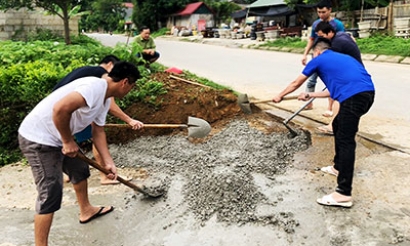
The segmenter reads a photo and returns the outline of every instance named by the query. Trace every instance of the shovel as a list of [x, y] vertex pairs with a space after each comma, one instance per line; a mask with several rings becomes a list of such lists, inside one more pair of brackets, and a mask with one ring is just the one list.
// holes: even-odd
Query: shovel
[[[210, 124], [206, 121], [202, 119], [194, 117], [189, 116], [188, 119], [188, 124], [144, 124], [144, 128], [187, 128], [188, 130], [188, 137], [200, 138], [204, 138], [205, 137], [210, 133], [211, 129], [211, 128]], [[131, 126], [126, 124], [106, 124], [105, 127], [114, 127], [131, 128]]]
[[[153, 187], [146, 187], [143, 185], [139, 186], [131, 182], [126, 180], [119, 176], [117, 176], [117, 180], [123, 184], [147, 196], [155, 198], [161, 196], [165, 193], [165, 189], [160, 189]], [[76, 157], [87, 163], [91, 166], [95, 168], [106, 175], [110, 173], [110, 172], [102, 167], [96, 162], [92, 160], [87, 157], [80, 151], [81, 152], [78, 152]]]
[[[292, 138], [296, 136], [297, 136], [297, 132], [293, 130], [289, 125], [288, 127], [288, 122], [292, 120], [295, 117], [310, 104], [315, 100], [315, 97], [313, 97], [307, 101], [304, 105], [289, 117], [282, 122], [287, 129], [289, 130], [291, 137]], [[321, 90], [323, 91], [327, 89], [327, 87], [326, 87]]]
[[[255, 104], [272, 102], [272, 99], [266, 100], [255, 101], [249, 102], [249, 100], [247, 94], [240, 94], [237, 99], [237, 102], [240, 107], [244, 113], [249, 114], [253, 113], [252, 112], [251, 108], [251, 104]], [[296, 95], [294, 96], [288, 96], [283, 98], [282, 100], [293, 100], [298, 98], [298, 96]]]

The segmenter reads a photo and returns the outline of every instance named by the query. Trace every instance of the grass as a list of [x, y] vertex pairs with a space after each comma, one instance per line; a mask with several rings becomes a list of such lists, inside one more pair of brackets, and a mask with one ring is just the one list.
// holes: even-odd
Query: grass
[[[362, 53], [366, 54], [387, 55], [392, 55], [410, 57], [410, 39], [400, 38], [383, 34], [377, 34], [367, 38], [357, 38], [356, 41]], [[273, 41], [268, 41], [260, 46], [273, 47], [303, 48], [306, 46], [307, 41], [302, 41], [300, 37], [291, 38], [290, 36], [285, 38], [281, 38]]]

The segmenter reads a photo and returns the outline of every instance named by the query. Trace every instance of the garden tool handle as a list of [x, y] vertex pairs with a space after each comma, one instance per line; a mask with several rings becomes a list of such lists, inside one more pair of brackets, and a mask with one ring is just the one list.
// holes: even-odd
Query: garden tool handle
[[[263, 103], [273, 102], [272, 99], [268, 99], [270, 100], [265, 100], [253, 101], [250, 103], [254, 104]], [[296, 95], [292, 95], [294, 96], [286, 96], [281, 99], [283, 100], [291, 100], [298, 99], [298, 96]]]
[[[144, 128], [187, 128], [188, 126], [189, 125], [183, 124], [144, 124]], [[109, 127], [126, 128], [131, 128], [131, 126], [127, 124], [105, 124], [104, 127]]]

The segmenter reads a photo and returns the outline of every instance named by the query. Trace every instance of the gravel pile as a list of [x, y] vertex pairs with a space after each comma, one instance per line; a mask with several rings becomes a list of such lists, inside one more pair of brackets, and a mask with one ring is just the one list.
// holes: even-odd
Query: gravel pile
[[183, 175], [188, 181], [183, 188], [184, 196], [189, 208], [202, 223], [216, 214], [218, 221], [230, 224], [235, 223], [240, 225], [250, 222], [255, 222], [282, 226], [288, 232], [293, 232], [293, 228], [298, 224], [291, 213], [279, 212], [267, 215], [261, 215], [257, 213], [257, 207], [268, 202], [267, 198], [261, 191], [254, 181], [254, 174], [261, 174], [265, 177], [274, 180], [275, 176], [286, 171], [292, 161], [294, 153], [306, 149], [310, 143], [310, 136], [300, 131], [298, 136], [290, 139], [287, 134], [279, 133], [266, 134], [249, 126], [245, 120], [238, 120], [232, 122], [222, 131], [212, 137], [209, 141], [199, 144], [193, 144], [184, 136], [143, 137], [124, 145], [111, 145], [110, 150], [116, 162], [128, 167], [143, 168], [147, 169], [149, 173], [156, 173], [169, 176], [172, 184], [172, 176], [176, 174]]

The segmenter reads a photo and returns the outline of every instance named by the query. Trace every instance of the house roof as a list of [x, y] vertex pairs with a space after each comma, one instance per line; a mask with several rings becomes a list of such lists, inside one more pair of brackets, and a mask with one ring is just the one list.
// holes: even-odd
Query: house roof
[[258, 0], [256, 1], [250, 5], [249, 4], [249, 8], [254, 8], [263, 7], [279, 5], [286, 5], [285, 1], [281, 0]]
[[187, 4], [183, 10], [173, 15], [176, 16], [190, 15], [193, 14], [197, 10], [203, 5], [211, 11], [211, 10], [205, 3], [201, 2], [197, 2], [195, 3]]
[[133, 8], [134, 6], [134, 4], [130, 2], [125, 2], [124, 5], [126, 8]]

